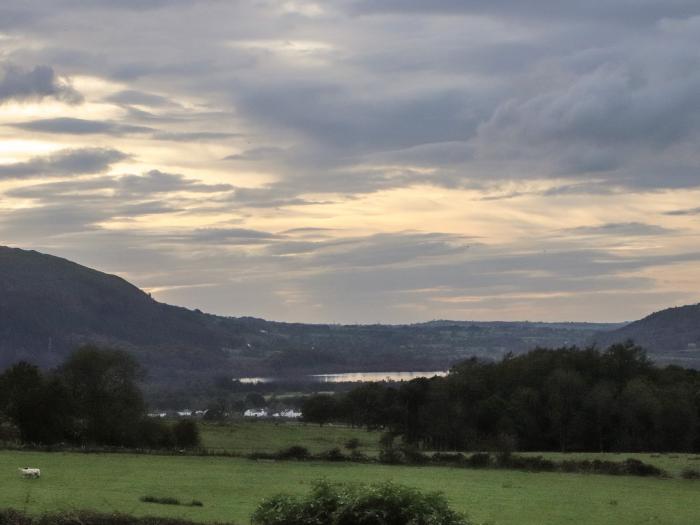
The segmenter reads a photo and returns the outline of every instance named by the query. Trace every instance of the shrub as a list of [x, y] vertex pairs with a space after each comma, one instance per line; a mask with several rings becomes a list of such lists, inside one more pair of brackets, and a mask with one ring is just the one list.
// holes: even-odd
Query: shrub
[[695, 469], [691, 468], [685, 468], [681, 473], [681, 477], [685, 479], [696, 480], [696, 479], [700, 479], [700, 470]]
[[337, 485], [326, 482], [317, 482], [307, 498], [300, 499], [285, 495], [279, 495], [265, 501], [257, 508], [252, 517], [252, 524], [257, 525], [359, 525], [414, 524], [469, 525], [465, 518], [450, 509], [444, 497], [438, 493], [425, 494], [415, 489], [387, 483], [369, 486]]
[[148, 495], [150, 496], [142, 496], [140, 499], [141, 502], [148, 503], [154, 503], [168, 505], [180, 505], [179, 499], [171, 497], [158, 497]]
[[357, 450], [360, 446], [360, 440], [357, 438], [351, 438], [344, 445], [347, 450], [353, 451]]
[[137, 439], [139, 446], [150, 449], [170, 449], [175, 446], [175, 442], [173, 432], [170, 426], [165, 422], [151, 418], [143, 418], [139, 423], [137, 430]]
[[292, 459], [301, 460], [305, 460], [310, 459], [311, 455], [309, 451], [306, 447], [296, 445], [290, 447], [286, 449], [281, 450], [275, 454], [275, 459], [286, 460]]
[[334, 448], [321, 453], [316, 456], [319, 459], [326, 461], [344, 461], [348, 459], [341, 451], [338, 447]]
[[380, 450], [378, 457], [380, 463], [391, 464], [401, 464], [404, 458], [400, 451], [393, 448], [385, 448]]
[[465, 458], [463, 454], [459, 453], [451, 453], [437, 452], [432, 455], [431, 461], [437, 463], [460, 464], [464, 462]]
[[540, 471], [553, 471], [557, 469], [557, 464], [540, 456], [525, 456], [513, 455], [506, 457], [499, 455], [498, 460], [498, 466], [502, 468], [507, 468], [521, 470], [531, 471], [535, 472]]
[[175, 443], [177, 447], [186, 449], [191, 448], [197, 448], [200, 444], [200, 439], [199, 430], [196, 422], [188, 419], [183, 419], [174, 424], [172, 431]]
[[666, 472], [659, 468], [636, 459], [630, 458], [623, 462], [624, 474], [640, 476], [667, 476]]
[[490, 454], [486, 453], [475, 453], [467, 457], [466, 462], [469, 467], [476, 468], [485, 468], [491, 465], [491, 459]]
[[415, 446], [409, 445], [403, 445], [400, 450], [403, 455], [405, 462], [413, 464], [424, 464], [428, 462], [430, 458], [426, 455], [419, 451]]

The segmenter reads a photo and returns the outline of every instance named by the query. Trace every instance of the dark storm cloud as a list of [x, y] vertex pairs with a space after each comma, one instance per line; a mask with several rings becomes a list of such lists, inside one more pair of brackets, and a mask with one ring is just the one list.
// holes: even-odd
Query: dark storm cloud
[[24, 101], [29, 100], [39, 100], [49, 97], [71, 104], [77, 104], [83, 101], [83, 96], [77, 91], [65, 80], [59, 77], [50, 66], [40, 65], [30, 69], [26, 69], [10, 64], [2, 64], [0, 68], [0, 104], [10, 100]]
[[101, 173], [109, 169], [111, 165], [127, 158], [127, 155], [117, 150], [108, 148], [84, 148], [61, 150], [50, 155], [32, 158], [25, 162], [5, 164], [0, 164], [0, 179], [22, 179], [36, 177], [62, 177], [66, 176]]

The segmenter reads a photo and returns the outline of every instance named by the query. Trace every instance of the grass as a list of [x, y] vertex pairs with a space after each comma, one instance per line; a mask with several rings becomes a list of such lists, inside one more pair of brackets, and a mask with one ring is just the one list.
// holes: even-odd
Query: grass
[[[468, 513], [476, 523], [499, 525], [556, 525], [574, 523], [593, 525], [622, 525], [644, 523], [675, 525], [696, 525], [700, 514], [700, 481], [673, 479], [664, 480], [630, 477], [459, 469], [439, 467], [399, 467], [346, 463], [294, 462], [258, 462], [234, 458], [55, 453], [1, 451], [0, 456], [0, 490], [2, 505], [34, 513], [81, 509], [132, 513], [136, 515], [171, 516], [200, 521], [233, 521], [244, 525], [261, 499], [280, 492], [305, 494], [313, 480], [325, 478], [331, 481], [356, 482], [374, 482], [389, 480], [425, 490], [442, 490], [454, 508]], [[154, 505], [138, 501], [142, 494], [164, 494], [182, 501], [203, 501], [204, 507]], [[24, 464], [42, 468], [42, 478], [38, 480], [22, 480], [17, 474], [16, 468]]]
[[[295, 445], [305, 446], [313, 455], [337, 447], [347, 453], [343, 446], [349, 440], [356, 437], [360, 442], [359, 451], [368, 456], [375, 457], [379, 450], [380, 432], [370, 432], [360, 429], [341, 426], [323, 426], [290, 422], [277, 424], [267, 421], [243, 421], [234, 423], [217, 424], [202, 422], [200, 427], [203, 447], [211, 450], [247, 454], [258, 452], [277, 452]], [[539, 455], [555, 461], [589, 459], [599, 459], [619, 462], [629, 458], [635, 458], [663, 469], [675, 477], [680, 477], [683, 470], [687, 468], [700, 470], [700, 454], [664, 453], [580, 453], [537, 452], [535, 453], [517, 453], [527, 455]]]
[[683, 470], [689, 468], [696, 469], [700, 469], [700, 455], [696, 454], [670, 453], [588, 453], [584, 452], [564, 453], [558, 453], [547, 452], [543, 453], [523, 453], [523, 455], [540, 455], [547, 459], [559, 461], [570, 459], [572, 460], [595, 459], [619, 462], [629, 458], [639, 459], [645, 463], [651, 464], [664, 470], [675, 477], [680, 477]]
[[210, 450], [241, 454], [247, 454], [259, 452], [275, 452], [296, 445], [303, 445], [313, 454], [323, 452], [337, 447], [342, 449], [348, 440], [355, 438], [360, 442], [359, 450], [367, 455], [375, 456], [379, 449], [380, 432], [370, 432], [360, 429], [343, 426], [322, 426], [292, 422], [242, 421], [241, 422], [217, 424], [202, 422], [200, 429], [203, 447]]

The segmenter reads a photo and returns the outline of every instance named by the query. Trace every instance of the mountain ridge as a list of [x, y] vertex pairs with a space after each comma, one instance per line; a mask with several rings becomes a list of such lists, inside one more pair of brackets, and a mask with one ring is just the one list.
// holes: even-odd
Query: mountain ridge
[[199, 377], [328, 372], [444, 369], [470, 356], [494, 359], [509, 353], [521, 353], [538, 346], [556, 347], [587, 344], [591, 341], [608, 340], [610, 335], [618, 333], [625, 339], [625, 326], [613, 323], [561, 323], [437, 320], [405, 325], [357, 325], [286, 323], [248, 317], [225, 317], [158, 302], [148, 294], [119, 276], [107, 274], [55, 256], [18, 248], [0, 247], [0, 368], [23, 358], [49, 368], [55, 366], [78, 344], [95, 343], [120, 347], [134, 353], [156, 379], [170, 381]]

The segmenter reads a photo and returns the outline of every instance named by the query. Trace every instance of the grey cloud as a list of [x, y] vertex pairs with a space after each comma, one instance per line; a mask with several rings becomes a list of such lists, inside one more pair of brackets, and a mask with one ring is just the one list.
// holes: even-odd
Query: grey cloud
[[72, 104], [77, 104], [83, 101], [83, 96], [66, 81], [58, 76], [50, 66], [36, 66], [29, 71], [10, 64], [6, 64], [1, 67], [2, 75], [0, 79], [0, 104], [9, 100], [40, 100], [47, 97], [52, 97], [58, 100]]
[[612, 235], [618, 237], [638, 236], [659, 235], [665, 235], [675, 233], [673, 230], [656, 225], [636, 222], [629, 222], [625, 223], [608, 223], [596, 226], [584, 226], [563, 230], [570, 234], [593, 235]]
[[243, 136], [241, 133], [221, 132], [207, 132], [203, 131], [201, 132], [157, 132], [152, 135], [153, 139], [158, 140], [180, 142], [218, 141], [218, 140], [235, 138]]
[[15, 128], [46, 133], [67, 134], [83, 135], [84, 134], [100, 134], [119, 135], [136, 133], [141, 134], [146, 133], [153, 130], [151, 128], [140, 126], [126, 125], [108, 121], [102, 121], [90, 120], [66, 117], [58, 117], [60, 118], [43, 119], [26, 122], [11, 124]]
[[700, 215], [700, 207], [696, 208], [684, 209], [673, 210], [665, 212], [664, 211], [664, 215], [675, 216], [689, 216]]
[[122, 90], [107, 97], [105, 100], [113, 103], [127, 105], [139, 105], [151, 107], [162, 107], [179, 106], [167, 97], [151, 93], [135, 90]]
[[182, 175], [163, 172], [158, 170], [152, 170], [143, 175], [125, 175], [116, 179], [115, 189], [121, 196], [132, 195], [147, 195], [182, 191], [207, 194], [231, 191], [234, 188], [228, 184], [207, 184], [195, 179], [190, 179]]
[[277, 235], [267, 232], [241, 228], [205, 228], [196, 230], [191, 234], [190, 238], [198, 242], [212, 243], [253, 244], [268, 242], [279, 237]]
[[114, 196], [124, 199], [157, 196], [168, 193], [187, 192], [206, 194], [228, 193], [234, 188], [227, 184], [206, 184], [197, 179], [192, 179], [180, 174], [167, 173], [156, 170], [152, 170], [141, 175], [129, 175], [107, 176], [29, 185], [11, 189], [5, 192], [6, 196], [22, 198], [31, 198], [50, 201], [59, 197], [74, 197], [77, 204], [83, 197], [110, 190]]
[[229, 155], [224, 158], [224, 160], [234, 160], [249, 161], [266, 160], [272, 157], [279, 157], [285, 153], [284, 148], [274, 147], [256, 147], [244, 151], [240, 153]]
[[573, 3], [554, 0], [536, 0], [525, 3], [514, 0], [436, 0], [429, 2], [418, 0], [387, 0], [380, 2], [369, 0], [351, 0], [345, 3], [349, 11], [358, 14], [405, 14], [418, 13], [422, 15], [436, 14], [441, 15], [489, 15], [526, 18], [591, 19], [606, 21], [612, 20], [623, 23], [648, 23], [664, 18], [693, 16], [700, 13], [697, 3], [691, 0], [673, 0], [669, 1], [653, 0], [618, 0], [614, 1], [600, 0]]
[[113, 164], [125, 159], [127, 155], [117, 150], [108, 148], [63, 149], [47, 156], [35, 157], [25, 162], [5, 164], [0, 164], [0, 179], [21, 179], [35, 177], [59, 177], [73, 175], [92, 174], [106, 171]]

